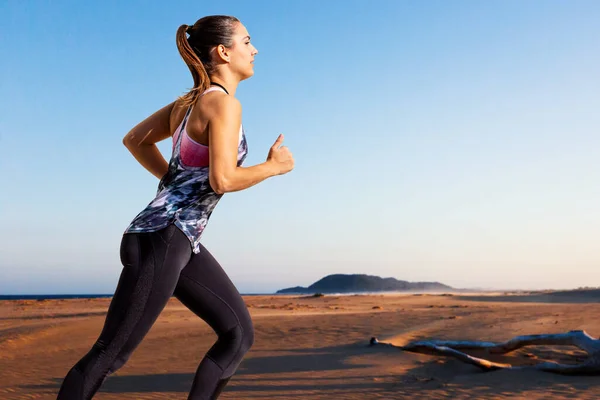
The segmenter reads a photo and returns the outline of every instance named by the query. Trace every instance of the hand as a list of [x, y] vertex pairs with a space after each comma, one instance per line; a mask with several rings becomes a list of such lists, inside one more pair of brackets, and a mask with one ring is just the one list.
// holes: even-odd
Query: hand
[[271, 147], [266, 161], [271, 163], [274, 165], [278, 175], [284, 174], [290, 172], [294, 167], [294, 160], [292, 154], [286, 146], [281, 146], [284, 138], [283, 134], [280, 134], [273, 145]]

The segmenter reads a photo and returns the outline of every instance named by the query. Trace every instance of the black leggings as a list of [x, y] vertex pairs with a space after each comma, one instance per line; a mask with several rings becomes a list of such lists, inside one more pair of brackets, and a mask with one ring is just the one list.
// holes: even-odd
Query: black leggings
[[123, 366], [148, 332], [169, 300], [173, 295], [214, 329], [219, 337], [198, 366], [188, 399], [216, 399], [238, 367], [242, 359], [254, 342], [254, 329], [248, 310], [241, 296], [219, 264], [202, 245], [200, 254], [193, 254], [188, 238], [176, 227], [172, 225], [157, 232], [128, 234], [123, 235], [120, 252], [123, 269], [100, 336], [89, 352], [74, 365], [66, 376], [59, 391], [57, 400], [90, 400], [108, 376]]

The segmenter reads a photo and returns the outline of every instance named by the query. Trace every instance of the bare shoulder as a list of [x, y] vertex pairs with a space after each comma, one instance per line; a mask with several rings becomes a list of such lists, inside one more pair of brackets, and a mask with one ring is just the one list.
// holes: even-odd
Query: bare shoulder
[[171, 134], [182, 121], [187, 111], [187, 106], [184, 105], [181, 99], [177, 99], [173, 104], [172, 109], [170, 114], [170, 118]]
[[215, 92], [207, 94], [204, 102], [206, 115], [209, 120], [216, 120], [234, 118], [240, 118], [242, 111], [242, 107], [240, 101], [234, 97], [220, 92]]

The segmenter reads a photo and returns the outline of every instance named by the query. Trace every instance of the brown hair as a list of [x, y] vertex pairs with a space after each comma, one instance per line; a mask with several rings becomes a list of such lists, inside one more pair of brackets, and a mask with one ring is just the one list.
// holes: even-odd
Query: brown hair
[[[217, 15], [200, 18], [194, 25], [190, 26], [184, 24], [179, 27], [176, 34], [176, 40], [178, 49], [181, 56], [191, 72], [194, 82], [193, 88], [187, 93], [180, 98], [184, 106], [190, 105], [194, 103], [200, 94], [210, 86], [210, 81], [209, 74], [213, 73], [214, 67], [211, 58], [210, 53], [213, 48], [221, 44], [227, 47], [231, 47], [233, 43], [232, 37], [234, 32], [235, 24], [239, 22], [237, 18], [230, 16]], [[185, 36], [189, 33], [189, 39]]]

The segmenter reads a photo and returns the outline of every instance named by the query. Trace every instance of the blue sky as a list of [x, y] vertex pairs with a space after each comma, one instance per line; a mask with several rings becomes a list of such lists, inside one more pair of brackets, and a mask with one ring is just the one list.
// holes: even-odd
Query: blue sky
[[[439, 281], [455, 287], [510, 288], [565, 288], [600, 285], [600, 156], [600, 25], [600, 3], [596, 1], [295, 1], [143, 2], [3, 2], [0, 6], [0, 170], [4, 178], [0, 198], [0, 294], [39, 293], [113, 293], [120, 272], [119, 249], [121, 234], [133, 217], [153, 198], [158, 181], [137, 164], [120, 140], [136, 123], [186, 91], [193, 81], [175, 46], [176, 28], [210, 14], [234, 14], [246, 25], [258, 50], [254, 76], [238, 88], [250, 152], [245, 165], [261, 163], [280, 132], [297, 160], [295, 171], [241, 192], [227, 194], [216, 208], [203, 239], [242, 293], [271, 292], [287, 286], [308, 285], [330, 273], [365, 273], [414, 281]], [[167, 140], [158, 147], [168, 157]]]

